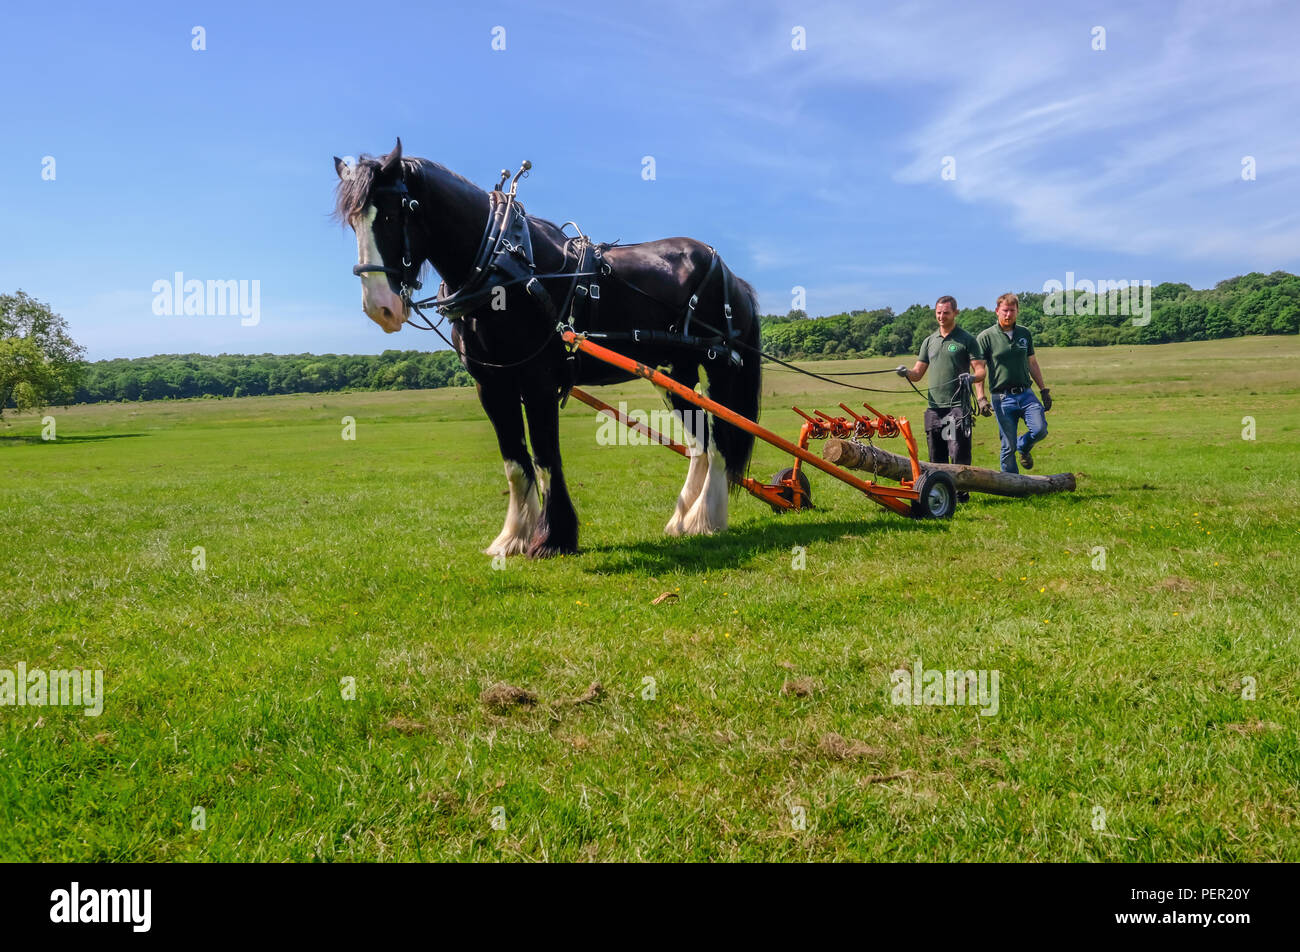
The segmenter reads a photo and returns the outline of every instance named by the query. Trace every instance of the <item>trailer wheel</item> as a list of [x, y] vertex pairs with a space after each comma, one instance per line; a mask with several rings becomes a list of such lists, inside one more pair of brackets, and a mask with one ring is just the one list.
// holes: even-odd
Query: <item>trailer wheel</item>
[[[783, 481], [790, 478], [794, 473], [793, 467], [788, 467], [774, 475], [771, 485], [776, 486], [781, 486], [780, 497], [793, 505], [794, 501], [794, 493], [792, 488], [788, 486], [782, 486]], [[812, 508], [810, 484], [805, 474], [801, 469], [798, 475], [798, 483], [802, 493], [800, 505], [801, 509]], [[786, 511], [783, 507], [772, 505], [773, 511], [779, 513]]]
[[925, 471], [915, 485], [921, 500], [910, 503], [913, 518], [947, 519], [952, 517], [957, 505], [955, 484], [951, 476], [943, 471]]

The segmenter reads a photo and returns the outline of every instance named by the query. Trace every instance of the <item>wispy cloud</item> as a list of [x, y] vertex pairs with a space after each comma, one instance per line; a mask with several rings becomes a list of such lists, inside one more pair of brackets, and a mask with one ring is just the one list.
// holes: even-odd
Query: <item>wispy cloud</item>
[[[747, 60], [734, 66], [755, 80], [778, 73], [770, 95], [776, 114], [799, 113], [790, 102], [812, 103], [829, 90], [859, 87], [864, 97], [906, 94], [918, 109], [903, 142], [908, 157], [895, 173], [897, 183], [950, 191], [957, 200], [1002, 209], [1025, 239], [1130, 253], [1194, 257], [1216, 256], [1280, 266], [1300, 256], [1300, 220], [1275, 209], [1295, 207], [1300, 153], [1300, 70], [1296, 69], [1294, 43], [1300, 31], [1300, 15], [1291, 4], [1258, 2], [1230, 8], [1216, 4], [1111, 6], [1066, 16], [1056, 7], [912, 4], [865, 12], [857, 5], [818, 3], [801, 5], [791, 22], [806, 24], [809, 51], [798, 57], [752, 36]], [[1242, 161], [1248, 155], [1258, 164], [1256, 181], [1242, 180]], [[940, 178], [945, 156], [955, 162], [955, 180]], [[1105, 30], [1105, 50], [1093, 50], [1094, 26]]]

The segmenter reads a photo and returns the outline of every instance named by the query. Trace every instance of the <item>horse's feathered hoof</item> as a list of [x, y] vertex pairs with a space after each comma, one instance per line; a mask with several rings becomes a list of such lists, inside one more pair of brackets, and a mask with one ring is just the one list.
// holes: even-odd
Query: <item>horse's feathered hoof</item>
[[510, 556], [525, 553], [528, 549], [528, 542], [504, 533], [487, 548], [482, 550], [483, 554], [493, 557], [502, 556]]
[[543, 531], [534, 536], [527, 550], [528, 558], [548, 558], [556, 556], [576, 554], [578, 551], [577, 538], [564, 539], [557, 533], [553, 531]]
[[557, 556], [577, 554], [578, 550], [576, 546], [561, 546], [548, 544], [538, 541], [531, 545], [527, 553], [529, 558], [549, 558]]

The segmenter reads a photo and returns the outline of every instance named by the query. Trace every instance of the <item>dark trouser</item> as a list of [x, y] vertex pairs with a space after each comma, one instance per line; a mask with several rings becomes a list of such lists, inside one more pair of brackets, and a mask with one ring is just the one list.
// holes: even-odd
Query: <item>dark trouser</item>
[[925, 412], [924, 421], [930, 461], [934, 463], [952, 463], [970, 465], [972, 460], [972, 437], [964, 433], [962, 425], [962, 407], [953, 407], [940, 409], [928, 408]]

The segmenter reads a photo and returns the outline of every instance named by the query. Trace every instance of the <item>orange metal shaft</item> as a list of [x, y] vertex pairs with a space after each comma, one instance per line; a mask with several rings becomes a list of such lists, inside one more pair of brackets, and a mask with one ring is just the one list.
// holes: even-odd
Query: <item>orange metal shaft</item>
[[577, 387], [572, 387], [569, 392], [574, 398], [600, 412], [611, 417], [621, 424], [644, 434], [652, 441], [668, 447], [681, 455], [689, 458], [690, 454], [687, 447], [674, 441], [669, 437], [662, 435], [649, 426], [631, 419], [620, 411]]
[[[652, 428], [631, 419], [620, 411], [577, 387], [572, 387], [569, 392], [575, 399], [612, 418], [625, 426], [643, 433], [652, 441], [668, 447], [683, 456], [689, 458], [691, 454], [688, 448], [660, 434]], [[788, 508], [792, 505], [780, 497], [778, 488], [768, 486], [746, 476], [739, 479], [738, 484], [759, 499], [770, 504]]]
[[921, 474], [921, 470], [918, 460], [918, 447], [911, 430], [909, 422], [904, 418], [898, 418], [899, 428], [903, 435], [909, 451], [909, 459], [912, 470], [912, 482], [919, 481]]
[[[763, 440], [837, 479], [849, 484], [883, 506], [906, 514], [909, 508], [903, 499], [916, 499], [915, 491], [895, 490], [862, 480], [825, 461], [818, 456], [771, 432], [719, 403], [698, 393], [655, 369], [581, 337], [567, 329], [562, 334], [563, 340], [593, 357], [640, 377], [712, 413], [717, 417]], [[915, 458], [915, 444], [908, 429], [906, 433]], [[900, 420], [901, 427], [906, 421]]]

